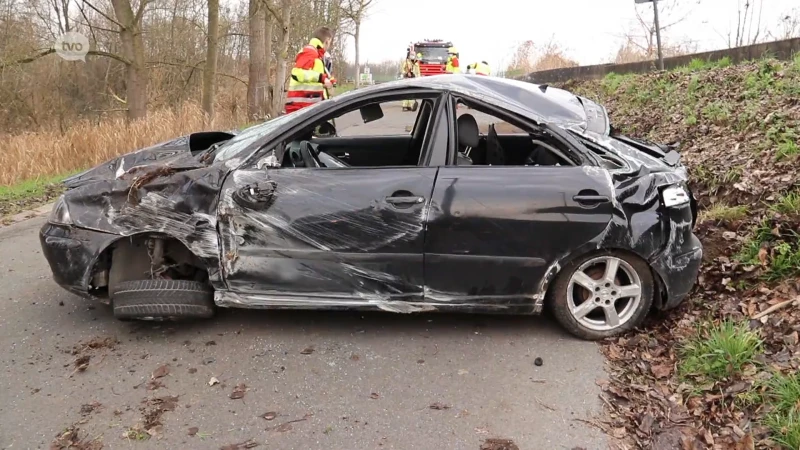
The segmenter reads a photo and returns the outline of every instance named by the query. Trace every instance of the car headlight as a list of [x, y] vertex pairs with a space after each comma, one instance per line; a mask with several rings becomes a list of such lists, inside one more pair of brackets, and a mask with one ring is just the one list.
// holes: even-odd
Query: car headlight
[[662, 197], [665, 207], [673, 207], [685, 205], [690, 203], [690, 196], [687, 190], [683, 186], [677, 185], [668, 187], [662, 191]]
[[62, 194], [56, 202], [52, 210], [48, 220], [49, 223], [59, 225], [72, 225], [73, 223], [70, 216], [69, 210]]

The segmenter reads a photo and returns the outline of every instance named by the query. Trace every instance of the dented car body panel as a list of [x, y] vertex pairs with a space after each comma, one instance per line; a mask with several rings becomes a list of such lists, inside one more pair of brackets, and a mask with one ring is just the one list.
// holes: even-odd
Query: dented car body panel
[[[71, 292], [90, 298], [104, 298], [111, 248], [121, 240], [144, 236], [161, 236], [178, 241], [203, 263], [215, 292], [215, 303], [222, 307], [277, 308], [375, 309], [393, 312], [452, 311], [527, 314], [542, 312], [549, 286], [564, 265], [576, 258], [600, 250], [624, 250], [648, 262], [656, 276], [659, 308], [675, 307], [688, 295], [698, 272], [703, 249], [693, 232], [696, 211], [693, 202], [666, 208], [662, 191], [676, 185], [688, 192], [687, 176], [673, 149], [613, 137], [604, 107], [557, 89], [508, 80], [446, 75], [376, 85], [341, 96], [259, 126], [262, 130], [195, 134], [125, 155], [65, 181], [68, 189], [54, 210], [69, 220], [53, 219], [40, 230], [41, 245], [57, 282]], [[375, 167], [281, 167], [278, 145], [290, 133], [315, 119], [373, 98], [422, 91], [437, 99], [421, 154], [419, 166]], [[475, 100], [538, 124], [563, 130], [556, 133], [573, 146], [582, 163], [557, 167], [470, 166], [436, 163], [454, 160], [454, 108], [444, 100], [451, 95]], [[583, 143], [593, 143], [617, 164], [607, 165]], [[222, 158], [212, 156], [216, 145], [224, 154], [228, 140], [242, 147]]]

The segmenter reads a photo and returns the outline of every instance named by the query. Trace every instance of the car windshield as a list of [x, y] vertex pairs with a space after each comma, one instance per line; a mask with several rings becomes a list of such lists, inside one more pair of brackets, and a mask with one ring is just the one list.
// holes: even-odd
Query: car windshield
[[237, 135], [226, 142], [217, 149], [213, 162], [223, 162], [243, 155], [246, 150], [255, 150], [255, 148], [250, 148], [253, 144], [286, 123], [307, 114], [312, 114], [317, 106], [323, 103], [318, 103], [290, 114], [285, 114], [257, 125], [247, 128]]
[[433, 61], [437, 61], [446, 62], [448, 58], [448, 48], [444, 47], [415, 47], [416, 52], [421, 54], [420, 60], [423, 62]]

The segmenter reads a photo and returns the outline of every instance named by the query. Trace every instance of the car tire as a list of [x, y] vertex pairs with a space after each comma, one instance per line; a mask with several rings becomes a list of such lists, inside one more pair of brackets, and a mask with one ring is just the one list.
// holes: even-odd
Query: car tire
[[418, 102], [416, 102], [412, 105], [411, 110], [412, 112], [416, 112], [417, 111], [419, 106]]
[[207, 283], [183, 280], [138, 280], [119, 283], [112, 298], [113, 311], [115, 318], [123, 320], [137, 319], [148, 320], [170, 320], [211, 318], [214, 314], [213, 291]]
[[[652, 305], [654, 293], [654, 281], [650, 267], [645, 261], [623, 252], [610, 251], [583, 256], [569, 263], [561, 270], [549, 291], [548, 305], [558, 322], [570, 333], [585, 340], [597, 340], [621, 334], [640, 325], [647, 315]], [[613, 272], [613, 280], [609, 278], [609, 269]]]

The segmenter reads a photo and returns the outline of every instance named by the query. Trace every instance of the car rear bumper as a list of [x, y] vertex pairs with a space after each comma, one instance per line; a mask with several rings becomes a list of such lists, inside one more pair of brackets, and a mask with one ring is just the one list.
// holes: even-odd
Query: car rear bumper
[[663, 282], [662, 289], [662, 296], [663, 300], [660, 305], [660, 309], [666, 310], [674, 308], [681, 304], [686, 298], [696, 283], [702, 261], [703, 253], [702, 244], [695, 234], [690, 231], [687, 239], [683, 239], [681, 244], [675, 243], [665, 252], [650, 263]]
[[47, 223], [41, 229], [39, 235], [43, 253], [52, 271], [54, 281], [65, 289], [75, 294], [88, 298], [95, 298], [90, 292], [90, 285], [92, 274], [92, 270], [103, 250], [120, 236], [67, 226], [54, 225]]

